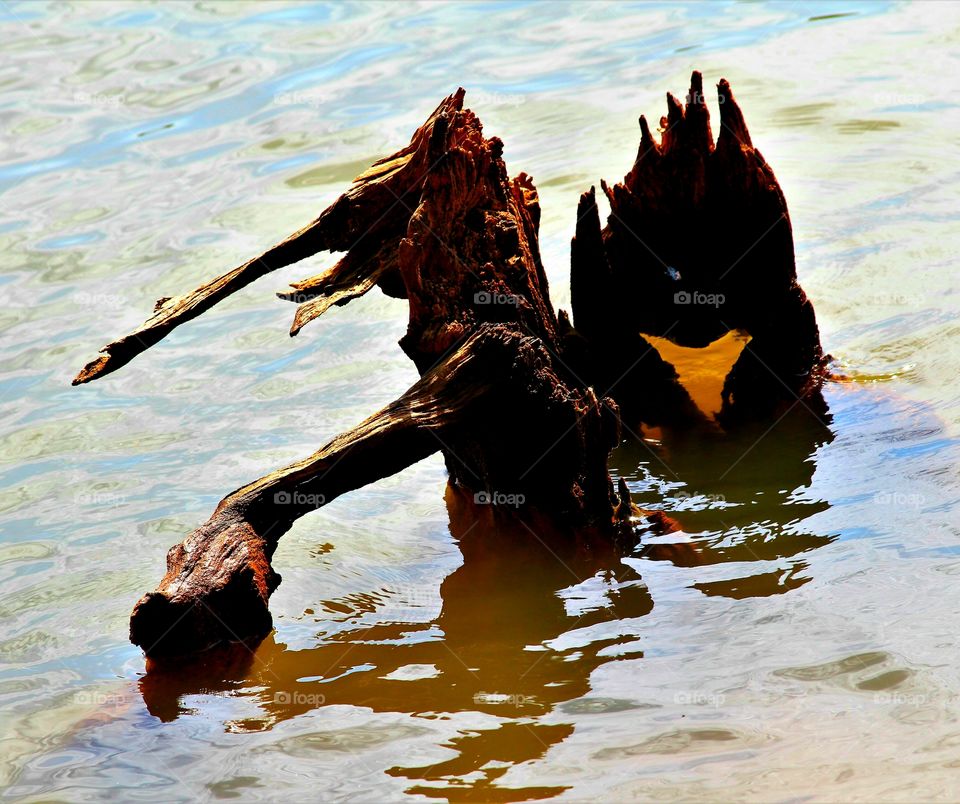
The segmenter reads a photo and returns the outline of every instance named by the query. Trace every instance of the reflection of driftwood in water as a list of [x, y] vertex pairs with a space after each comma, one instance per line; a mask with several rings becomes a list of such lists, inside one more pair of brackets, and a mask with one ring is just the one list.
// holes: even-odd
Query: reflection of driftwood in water
[[[437, 450], [443, 452], [452, 485], [471, 493], [502, 494], [524, 501], [524, 516], [549, 528], [561, 542], [597, 536], [615, 543], [632, 543], [634, 508], [624, 481], [614, 488], [607, 470], [608, 453], [620, 441], [620, 397], [644, 420], [692, 421], [697, 411], [668, 364], [639, 337], [638, 330], [675, 337], [654, 314], [665, 302], [662, 279], [630, 237], [711, 225], [711, 235], [725, 238], [718, 254], [724, 261], [745, 245], [743, 279], [725, 280], [705, 247], [670, 252], [668, 243], [655, 243], [688, 274], [682, 282], [715, 280], [737, 298], [727, 320], [701, 306], [678, 313], [677, 341], [700, 344], [722, 329], [744, 327], [758, 344], [757, 363], [793, 392], [806, 394], [815, 382], [820, 353], [812, 311], [796, 284], [787, 212], [773, 175], [750, 145], [737, 105], [722, 83], [723, 117], [739, 141], [721, 137], [713, 151], [697, 73], [686, 114], [673, 102], [662, 146], [653, 145], [645, 125], [640, 157], [625, 182], [609, 192], [615, 222], [601, 233], [593, 194], [584, 196], [573, 252], [572, 293], [578, 331], [551, 304], [538, 244], [539, 200], [529, 176], [508, 177], [499, 139], [484, 137], [477, 116], [463, 108], [463, 90], [446, 99], [400, 152], [378, 162], [314, 222], [270, 251], [187, 295], [158, 301], [154, 316], [132, 334], [111, 344], [74, 381], [85, 383], [120, 367], [175, 328], [261, 275], [325, 249], [348, 252], [330, 270], [294, 285], [284, 297], [300, 302], [292, 334], [333, 305], [345, 303], [375, 286], [410, 301], [409, 327], [400, 344], [422, 377], [403, 397], [310, 457], [236, 491], [224, 500], [209, 521], [168, 553], [168, 571], [159, 588], [139, 601], [131, 620], [131, 638], [151, 655], [190, 652], [221, 641], [264, 633], [270, 627], [267, 599], [280, 580], [269, 564], [277, 540], [294, 519], [334, 497], [402, 469]], [[742, 382], [755, 370], [741, 360], [731, 374], [727, 413], [764, 411], [783, 394], [773, 383]], [[749, 243], [773, 214], [780, 229]], [[752, 250], [762, 253], [766, 274], [755, 265]], [[761, 309], [768, 300], [775, 310], [772, 318]]]
[[[573, 726], [533, 724], [528, 720], [589, 694], [591, 672], [606, 660], [601, 651], [634, 640], [632, 634], [622, 632], [571, 648], [548, 648], [546, 644], [568, 632], [611, 621], [623, 622], [646, 616], [654, 606], [644, 583], [605, 538], [583, 539], [577, 543], [538, 527], [536, 535], [526, 524], [496, 519], [451, 485], [446, 492], [451, 531], [463, 554], [463, 563], [440, 584], [441, 611], [426, 622], [411, 616], [406, 603], [392, 607], [389, 592], [403, 594], [405, 589], [366, 593], [363, 601], [378, 600], [381, 610], [362, 609], [350, 598], [329, 602], [324, 619], [342, 617], [357, 624], [303, 650], [289, 650], [269, 637], [254, 652], [245, 646], [202, 654], [192, 665], [180, 659], [152, 662], [139, 685], [150, 713], [167, 721], [186, 711], [181, 697], [215, 691], [250, 691], [262, 712], [243, 721], [244, 730], [266, 729], [325, 705], [361, 705], [375, 712], [424, 713], [483, 712], [510, 720], [459, 737], [452, 745], [456, 754], [438, 766], [393, 768], [389, 773], [415, 782], [467, 777], [481, 800], [493, 800], [480, 792], [500, 773], [487, 767], [490, 758], [514, 764], [538, 757], [569, 735]], [[569, 608], [558, 592], [583, 583], [590, 596], [583, 606]], [[388, 676], [409, 665], [433, 665], [436, 674], [399, 681]]]
[[684, 509], [673, 514], [682, 520], [684, 536], [678, 544], [667, 538], [641, 548], [639, 555], [655, 560], [665, 560], [682, 567], [734, 564], [770, 566], [730, 580], [697, 582], [693, 586], [706, 594], [739, 598], [782, 594], [811, 580], [803, 556], [834, 541], [834, 536], [797, 529], [801, 522], [830, 507], [826, 501], [806, 498], [801, 492], [812, 484], [816, 451], [835, 438], [828, 420], [799, 404], [771, 424], [765, 421], [728, 430], [702, 430], [693, 438], [687, 432], [664, 429], [654, 445], [629, 438], [611, 455], [611, 464], [620, 474], [633, 474], [639, 464], [649, 464], [652, 471], [672, 484], [682, 484], [674, 494], [686, 502]]
[[[529, 646], [544, 646], [566, 633], [610, 621], [625, 623], [651, 613], [654, 604], [640, 576], [604, 540], [576, 545], [564, 540], [551, 540], [544, 529], [535, 535], [519, 522], [510, 524], [485, 519], [459, 491], [449, 486], [447, 498], [451, 530], [463, 553], [463, 563], [439, 585], [441, 610], [436, 616], [419, 618], [401, 596], [410, 589], [376, 590], [328, 602], [319, 622], [341, 618], [355, 625], [323, 638], [316, 646], [294, 651], [268, 637], [254, 652], [245, 646], [204, 654], [191, 664], [180, 660], [151, 662], [139, 686], [151, 714], [172, 721], [190, 707], [183, 697], [221, 691], [238, 693], [259, 704], [260, 714], [250, 716], [244, 706], [243, 730], [262, 730], [328, 705], [361, 705], [379, 713], [426, 713], [485, 712], [507, 720], [445, 742], [456, 753], [440, 765], [394, 767], [389, 772], [420, 789], [464, 778], [481, 800], [491, 800], [494, 793], [530, 792], [491, 789], [490, 758], [514, 765], [540, 756], [567, 737], [572, 727], [531, 723], [531, 718], [571, 706], [596, 711], [644, 706], [642, 701], [590, 698], [593, 671], [610, 658], [609, 649], [636, 639], [629, 631], [571, 646], [529, 651]], [[585, 606], [567, 608], [562, 592], [584, 581], [595, 587]], [[438, 672], [417, 679], [397, 680], [390, 675], [409, 665], [433, 665]], [[696, 558], [650, 545], [644, 556], [690, 565]], [[329, 740], [349, 738], [333, 727]], [[414, 588], [421, 605], [428, 595]], [[730, 554], [729, 561], [740, 562], [745, 556]]]
[[[279, 690], [310, 687], [296, 679], [318, 674], [334, 680], [323, 684], [325, 704], [362, 702], [376, 710], [409, 712], [475, 710], [512, 714], [547, 711], [555, 704], [587, 693], [589, 672], [601, 662], [595, 651], [626, 638], [599, 641], [571, 667], [564, 667], [563, 653], [530, 651], [524, 648], [550, 641], [576, 625], [585, 628], [597, 623], [643, 616], [653, 608], [649, 593], [634, 570], [624, 562], [609, 541], [599, 536], [573, 541], [523, 522], [492, 517], [487, 506], [479, 510], [470, 497], [452, 485], [447, 488], [451, 535], [457, 540], [465, 561], [441, 583], [442, 611], [428, 622], [408, 622], [409, 609], [400, 601], [398, 621], [391, 622], [391, 597], [380, 596], [386, 615], [376, 616], [382, 622], [364, 630], [361, 641], [352, 629], [333, 636], [321, 646], [303, 651], [274, 651], [268, 646], [270, 672], [263, 673], [262, 683]], [[199, 683], [176, 658], [168, 666], [162, 659], [151, 664], [143, 692], [153, 713], [164, 718], [177, 715], [174, 698], [187, 692], [179, 685]], [[568, 614], [558, 591], [601, 575], [609, 597], [603, 607], [598, 598], [587, 612]], [[399, 701], [395, 684], [381, 677], [409, 664], [432, 664], [442, 671], [438, 676], [408, 682]], [[309, 701], [278, 701], [264, 693], [265, 714], [284, 718], [312, 708]], [[518, 697], [512, 702], [485, 701], [478, 693], [507, 691]], [[360, 613], [348, 599], [329, 610], [357, 618]], [[351, 667], [375, 665], [376, 673], [341, 675]], [[419, 640], [407, 637], [439, 629], [444, 639]], [[241, 674], [258, 673], [259, 661], [250, 666], [237, 666]]]

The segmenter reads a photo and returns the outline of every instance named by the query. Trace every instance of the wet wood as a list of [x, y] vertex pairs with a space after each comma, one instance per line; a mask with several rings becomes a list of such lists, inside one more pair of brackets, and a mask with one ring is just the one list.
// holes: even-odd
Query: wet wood
[[[379, 283], [391, 290], [391, 294], [405, 299], [405, 290], [398, 277], [397, 255], [400, 238], [394, 238], [372, 249], [358, 246], [327, 271], [291, 285], [292, 290], [278, 293], [278, 297], [299, 303], [290, 331], [290, 335], [297, 335], [305, 325], [321, 315], [332, 306], [345, 304], [365, 294]], [[388, 277], [393, 279], [387, 284]]]
[[[345, 304], [375, 287], [409, 302], [409, 324], [400, 344], [422, 377], [399, 399], [307, 458], [228, 494], [207, 522], [169, 552], [167, 572], [157, 589], [141, 598], [131, 616], [131, 639], [151, 657], [194, 652], [218, 643], [263, 635], [271, 626], [268, 599], [280, 580], [270, 563], [277, 541], [295, 519], [345, 493], [399, 471], [437, 451], [443, 453], [451, 485], [495, 520], [550, 524], [551, 539], [579, 539], [585, 532], [622, 547], [635, 545], [640, 515], [622, 478], [614, 485], [607, 468], [609, 453], [621, 440], [621, 400], [640, 421], [690, 423], [703, 416], [677, 381], [677, 373], [640, 335], [645, 332], [700, 346], [731, 328], [744, 328], [794, 388], [796, 368], [813, 366], [821, 357], [811, 308], [796, 283], [789, 222], [777, 182], [750, 141], [728, 86], [721, 82], [725, 130], [714, 147], [696, 73], [687, 109], [671, 99], [662, 142], [657, 146], [642, 118], [641, 154], [623, 183], [605, 189], [613, 212], [602, 230], [594, 190], [581, 197], [571, 271], [574, 323], [553, 308], [539, 247], [540, 198], [528, 175], [508, 176], [500, 139], [485, 137], [479, 118], [463, 106], [463, 89], [445, 99], [401, 151], [376, 163], [310, 225], [254, 260], [184, 296], [159, 302], [156, 314], [134, 333], [109, 345], [73, 382], [87, 382], [120, 367], [178, 326], [265, 273], [325, 249], [346, 252], [332, 267], [278, 295], [299, 303], [291, 335], [334, 305]], [[667, 296], [687, 287], [728, 291], [735, 302], [721, 312], [704, 308], [666, 312]], [[743, 364], [729, 391], [738, 405], [752, 364]], [[662, 531], [676, 526], [659, 513], [648, 522]]]
[[[357, 233], [372, 216], [376, 219], [361, 239], [331, 271], [293, 287], [293, 292], [313, 295], [298, 312], [295, 329], [335, 303], [343, 303], [367, 290], [387, 272], [399, 279], [410, 306], [409, 327], [400, 345], [418, 367], [423, 378], [396, 402], [308, 458], [228, 495], [208, 522], [169, 552], [167, 573], [157, 589], [138, 602], [131, 619], [131, 639], [152, 656], [195, 651], [218, 642], [244, 638], [270, 628], [267, 599], [280, 580], [269, 564], [276, 541], [295, 518], [346, 492], [397, 471], [439, 450], [444, 454], [451, 482], [506, 519], [520, 516], [520, 510], [546, 512], [572, 532], [592, 528], [609, 539], [631, 538], [633, 510], [625, 483], [615, 488], [607, 471], [607, 456], [620, 437], [617, 406], [577, 379], [564, 365], [559, 323], [550, 301], [538, 243], [539, 204], [533, 183], [525, 174], [509, 180], [499, 140], [485, 138], [478, 118], [462, 106], [462, 92], [450, 97], [415, 135], [411, 146], [359, 178], [350, 192], [333, 205], [346, 229]], [[392, 204], [380, 194], [384, 176], [415, 170], [420, 190], [394, 186]], [[351, 218], [351, 209], [363, 210], [363, 221]]]
[[351, 430], [337, 437], [310, 457], [276, 471], [231, 493], [220, 503], [210, 520], [167, 553], [167, 572], [156, 590], [144, 596], [133, 609], [130, 638], [150, 655], [194, 652], [223, 641], [236, 640], [269, 631], [271, 621], [266, 602], [281, 580], [269, 564], [278, 540], [298, 517], [323, 505], [345, 492], [386, 477], [440, 449], [442, 436], [468, 409], [483, 387], [475, 376], [474, 340], [467, 340], [463, 347], [426, 375], [404, 395]]

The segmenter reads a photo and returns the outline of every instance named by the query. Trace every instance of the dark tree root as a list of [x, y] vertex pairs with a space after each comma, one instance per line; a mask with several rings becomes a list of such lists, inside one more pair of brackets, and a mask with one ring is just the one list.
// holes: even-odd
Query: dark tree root
[[[728, 87], [722, 82], [724, 131], [714, 148], [696, 74], [686, 112], [672, 98], [662, 144], [656, 146], [643, 119], [641, 154], [623, 184], [607, 189], [612, 218], [602, 231], [593, 190], [581, 197], [571, 274], [575, 329], [564, 312], [555, 313], [538, 247], [539, 199], [527, 175], [508, 178], [500, 139], [484, 137], [479, 119], [463, 106], [463, 89], [443, 101], [402, 151], [378, 162], [312, 223], [269, 251], [186, 295], [158, 302], [155, 315], [133, 333], [110, 344], [73, 381], [82, 384], [117, 369], [180, 325], [265, 273], [324, 250], [347, 252], [332, 267], [278, 295], [299, 303], [291, 335], [330, 308], [362, 295], [375, 286], [409, 302], [409, 325], [400, 344], [422, 376], [403, 396], [304, 460], [274, 472], [226, 496], [209, 521], [168, 552], [168, 570], [157, 589], [138, 601], [131, 618], [130, 638], [151, 657], [188, 654], [215, 645], [264, 635], [272, 625], [267, 600], [281, 580], [269, 564], [278, 540], [296, 519], [344, 493], [391, 475], [439, 450], [444, 455], [452, 489], [476, 503], [475, 517], [527, 523], [555, 540], [597, 539], [625, 550], [635, 547], [640, 520], [662, 531], [677, 527], [668, 516], [637, 510], [622, 479], [615, 487], [607, 470], [608, 453], [621, 441], [621, 405], [640, 421], [690, 423], [702, 416], [677, 381], [677, 374], [640, 335], [662, 334], [684, 344], [701, 345], [729, 328], [744, 328], [754, 339], [756, 354], [737, 363], [727, 382], [732, 409], [748, 410], [747, 401], [769, 401], [769, 385], [760, 368], [802, 393], [821, 357], [813, 311], [796, 283], [789, 220], [774, 176], [753, 146]], [[730, 307], [676, 309], [671, 297], [679, 288], [730, 293]], [[665, 255], [666, 266], [643, 250]]]

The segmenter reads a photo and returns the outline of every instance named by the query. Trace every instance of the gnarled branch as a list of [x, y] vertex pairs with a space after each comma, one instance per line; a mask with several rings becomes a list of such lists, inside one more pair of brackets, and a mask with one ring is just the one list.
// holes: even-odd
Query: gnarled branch
[[152, 656], [195, 652], [222, 641], [230, 641], [266, 633], [272, 623], [266, 603], [281, 579], [269, 564], [277, 542], [297, 518], [329, 502], [344, 493], [393, 474], [441, 449], [442, 439], [436, 435], [457, 422], [484, 388], [476, 363], [475, 341], [489, 335], [482, 330], [393, 403], [333, 440], [311, 456], [258, 479], [223, 498], [209, 521], [168, 552], [166, 574], [155, 591], [144, 596], [135, 606], [130, 623], [130, 639]]
[[367, 171], [355, 179], [352, 187], [312, 222], [277, 245], [233, 270], [206, 283], [186, 295], [158, 299], [153, 315], [133, 332], [103, 347], [99, 356], [84, 367], [73, 381], [73, 385], [85, 383], [115, 371], [161, 340], [179, 325], [198, 316], [225, 298], [266, 274], [323, 251], [348, 251], [365, 240], [375, 243], [403, 229], [409, 214], [403, 207], [404, 199], [414, 203], [419, 196], [420, 187], [429, 167], [427, 160], [428, 146], [437, 121], [462, 107], [464, 92], [461, 88], [442, 102], [424, 124], [415, 133], [409, 145], [392, 156], [378, 161]]

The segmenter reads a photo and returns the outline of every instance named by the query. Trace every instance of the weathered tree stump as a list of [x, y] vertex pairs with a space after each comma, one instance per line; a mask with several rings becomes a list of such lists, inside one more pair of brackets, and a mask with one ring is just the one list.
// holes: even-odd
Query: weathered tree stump
[[[601, 185], [612, 209], [602, 232], [593, 188], [580, 198], [571, 262], [572, 307], [576, 328], [589, 341], [594, 380], [601, 384], [621, 375], [645, 348], [638, 333], [661, 336], [684, 346], [703, 347], [731, 330], [742, 330], [752, 337], [725, 383], [723, 419], [756, 418], [802, 399], [811, 407], [822, 408], [819, 390], [825, 363], [813, 308], [797, 281], [791, 223], [784, 196], [773, 172], [751, 140], [742, 113], [726, 80], [719, 83], [720, 132], [714, 144], [700, 73], [694, 72], [685, 106], [667, 93], [668, 115], [660, 119], [661, 141], [657, 144], [644, 117], [640, 118], [641, 140], [636, 160], [621, 184]], [[651, 418], [670, 415], [670, 409], [650, 412]], [[610, 343], [622, 343], [625, 348], [611, 351]]]
[[[746, 144], [721, 138], [712, 150], [703, 100], [690, 102], [685, 115], [675, 102], [662, 147], [654, 146], [645, 124], [641, 154], [655, 150], [655, 159], [639, 159], [625, 181], [610, 191], [611, 223], [601, 232], [593, 191], [582, 198], [572, 261], [573, 303], [577, 329], [553, 310], [538, 245], [539, 203], [534, 183], [525, 174], [509, 179], [499, 138], [484, 138], [479, 119], [463, 106], [463, 89], [444, 100], [403, 150], [376, 163], [312, 223], [261, 256], [183, 296], [158, 301], [154, 315], [134, 333], [109, 345], [73, 381], [77, 385], [114, 371], [177, 327], [257, 277], [325, 249], [347, 253], [329, 270], [278, 295], [299, 303], [291, 335], [328, 309], [379, 286], [388, 294], [408, 299], [411, 318], [400, 344], [422, 376], [403, 396], [309, 457], [237, 490], [223, 500], [209, 521], [168, 552], [168, 571], [157, 589], [138, 601], [131, 618], [131, 639], [150, 656], [191, 653], [215, 644], [265, 634], [272, 624], [266, 602], [280, 580], [269, 563], [278, 539], [295, 519], [344, 493], [401, 470], [437, 451], [442, 451], [452, 484], [500, 517], [550, 524], [551, 538], [579, 539], [586, 533], [623, 545], [635, 543], [638, 512], [622, 479], [615, 489], [607, 469], [608, 452], [620, 441], [619, 395], [636, 403], [641, 418], [681, 420], [696, 415], [672, 368], [641, 339], [640, 332], [659, 333], [698, 345], [732, 326], [744, 328], [774, 356], [768, 361], [785, 374], [820, 358], [812, 310], [796, 284], [787, 212], [772, 173], [753, 149], [727, 86], [723, 114]], [[677, 286], [725, 289], [737, 302], [722, 315], [691, 307], [670, 327], [661, 306]], [[743, 255], [744, 275], [731, 279], [717, 268], [769, 225], [787, 228], [757, 245], [765, 260]], [[678, 280], [629, 240], [634, 231], [651, 240], [683, 274]], [[679, 245], [666, 235], [691, 227], [727, 237], [720, 249], [688, 237]], [[729, 393], [737, 406], [752, 364], [739, 365]], [[805, 326], [797, 334], [782, 327], [786, 314]], [[659, 513], [650, 519], [658, 529], [672, 525]], [[761, 307], [767, 300], [779, 311], [772, 317]]]

